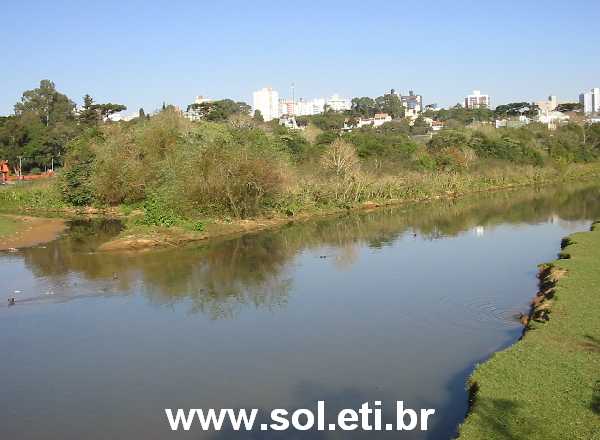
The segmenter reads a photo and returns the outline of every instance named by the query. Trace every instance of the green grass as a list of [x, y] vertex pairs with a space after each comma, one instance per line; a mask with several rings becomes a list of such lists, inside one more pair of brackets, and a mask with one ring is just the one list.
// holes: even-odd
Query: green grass
[[509, 349], [496, 354], [487, 362], [479, 366], [469, 381], [476, 391], [471, 413], [460, 429], [460, 440], [559, 439], [600, 439], [600, 224], [596, 224], [592, 231], [572, 235], [562, 253], [565, 257], [554, 262], [548, 267], [556, 273], [566, 269], [566, 275], [561, 277], [551, 290], [555, 293], [551, 300], [550, 319], [546, 324], [533, 321], [523, 339]]
[[61, 210], [67, 205], [63, 202], [57, 180], [54, 178], [40, 181], [28, 182], [20, 182], [12, 185], [8, 185], [0, 187], [0, 211], [6, 212], [44, 211]]
[[0, 216], [0, 239], [10, 236], [17, 232], [23, 226], [22, 222], [17, 219], [10, 217]]

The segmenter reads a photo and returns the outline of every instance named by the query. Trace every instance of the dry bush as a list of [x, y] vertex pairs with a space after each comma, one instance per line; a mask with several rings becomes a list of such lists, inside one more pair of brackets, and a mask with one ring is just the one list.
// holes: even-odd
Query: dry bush
[[306, 140], [312, 144], [316, 143], [318, 137], [323, 131], [314, 125], [315, 124], [310, 123], [301, 133], [306, 139]]
[[188, 216], [196, 216], [200, 214], [226, 215], [239, 218], [245, 218], [255, 215], [274, 206], [278, 198], [285, 190], [291, 171], [287, 158], [280, 152], [268, 145], [258, 145], [251, 140], [240, 140], [239, 132], [234, 140], [225, 133], [207, 141], [201, 137], [191, 138], [185, 148], [181, 148], [177, 160], [178, 166], [172, 178], [166, 185], [172, 199]]
[[233, 128], [238, 129], [244, 129], [257, 128], [259, 124], [251, 117], [249, 115], [242, 113], [235, 113], [229, 117], [228, 122]]
[[333, 173], [338, 177], [346, 178], [351, 177], [354, 173], [358, 171], [359, 165], [359, 158], [353, 145], [341, 139], [336, 139], [321, 157], [320, 165], [325, 170]]

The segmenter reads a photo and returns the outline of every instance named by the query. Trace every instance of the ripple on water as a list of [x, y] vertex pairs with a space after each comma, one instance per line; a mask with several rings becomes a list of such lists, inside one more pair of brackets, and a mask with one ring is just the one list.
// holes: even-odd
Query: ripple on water
[[443, 314], [445, 317], [445, 321], [451, 325], [467, 329], [478, 330], [485, 328], [493, 329], [498, 328], [517, 328], [521, 326], [519, 319], [520, 314], [526, 311], [520, 310], [514, 306], [509, 306], [499, 303], [495, 298], [483, 296], [477, 298], [469, 301], [465, 301], [459, 297], [446, 296], [439, 298], [442, 306], [436, 309], [439, 315]]

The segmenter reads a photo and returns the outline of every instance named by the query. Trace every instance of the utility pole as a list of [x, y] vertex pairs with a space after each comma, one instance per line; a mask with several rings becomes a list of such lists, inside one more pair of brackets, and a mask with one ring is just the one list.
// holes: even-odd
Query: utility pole
[[292, 98], [292, 116], [295, 116], [295, 84], [293, 83], [291, 84]]

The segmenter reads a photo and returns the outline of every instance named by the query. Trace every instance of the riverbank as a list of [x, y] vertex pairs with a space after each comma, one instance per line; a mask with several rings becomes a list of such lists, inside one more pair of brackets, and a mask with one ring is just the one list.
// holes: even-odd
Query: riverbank
[[[103, 251], [133, 251], [176, 246], [194, 242], [230, 237], [280, 227], [289, 223], [342, 214], [351, 211], [374, 209], [380, 207], [455, 198], [471, 194], [580, 180], [591, 180], [600, 178], [600, 163], [586, 164], [574, 164], [563, 168], [543, 167], [514, 167], [510, 170], [493, 169], [483, 172], [416, 174], [393, 178], [383, 178], [371, 182], [372, 187], [367, 192], [372, 198], [342, 203], [328, 187], [321, 187], [310, 182], [298, 182], [292, 191], [294, 202], [275, 207], [252, 218], [202, 217], [176, 222], [169, 227], [147, 224], [145, 206], [83, 207], [73, 207], [62, 201], [58, 182], [46, 182], [0, 191], [0, 201], [4, 211], [65, 218], [98, 217], [119, 218], [125, 227], [119, 236], [99, 247]], [[296, 194], [321, 194], [320, 198], [311, 196], [309, 202]], [[152, 215], [166, 215], [159, 210]]]
[[330, 203], [319, 206], [309, 205], [303, 206], [295, 212], [286, 212], [274, 211], [262, 217], [250, 219], [209, 219], [205, 220], [201, 231], [195, 231], [176, 226], [170, 228], [141, 225], [135, 218], [135, 213], [131, 214], [124, 230], [119, 236], [101, 246], [100, 251], [131, 251], [181, 245], [187, 243], [245, 234], [280, 227], [289, 223], [342, 214], [346, 212], [375, 209], [386, 206], [394, 206], [411, 203], [419, 203], [442, 199], [450, 199], [477, 193], [515, 189], [537, 185], [546, 185], [576, 180], [590, 180], [600, 178], [600, 164], [595, 164], [571, 166], [564, 170], [545, 168], [533, 172], [528, 168], [529, 173], [513, 173], [488, 175], [466, 174], [446, 174], [440, 173], [435, 176], [422, 175], [420, 179], [407, 180], [403, 189], [394, 189], [395, 197], [382, 195], [371, 200], [358, 203], [348, 204], [342, 207], [334, 203]]
[[478, 367], [470, 379], [472, 405], [470, 413], [460, 429], [459, 440], [554, 439], [585, 439], [600, 438], [600, 224], [596, 224], [590, 232], [574, 234], [564, 241], [561, 258], [540, 268], [540, 291], [532, 303], [530, 319], [523, 337], [519, 342]]
[[66, 222], [62, 219], [55, 219], [24, 216], [4, 215], [0, 215], [0, 251], [28, 247], [44, 243], [54, 240], [66, 227]]

